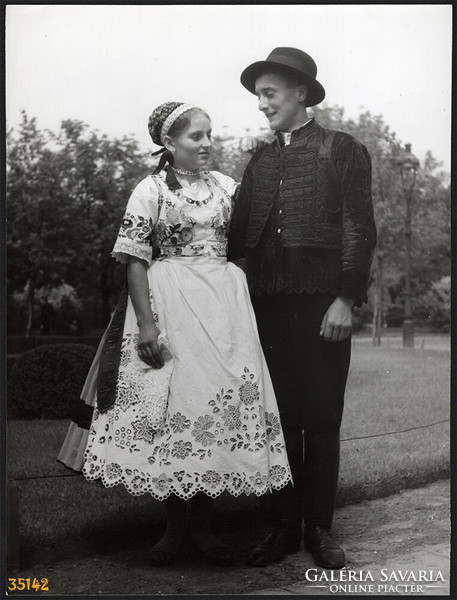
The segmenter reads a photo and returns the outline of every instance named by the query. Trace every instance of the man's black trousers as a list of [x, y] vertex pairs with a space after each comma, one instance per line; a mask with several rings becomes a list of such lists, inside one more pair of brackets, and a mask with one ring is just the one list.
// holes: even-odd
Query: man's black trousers
[[345, 389], [350, 360], [351, 346], [350, 338], [340, 342], [325, 341], [319, 334], [323, 317], [334, 299], [333, 294], [317, 292], [313, 294], [280, 294], [252, 299], [257, 321], [260, 338], [275, 390], [294, 483], [294, 509], [283, 500], [281, 508], [291, 516], [291, 510], [296, 516], [303, 511], [306, 523], [317, 523], [330, 529], [335, 499], [339, 465], [339, 431], [343, 410]]

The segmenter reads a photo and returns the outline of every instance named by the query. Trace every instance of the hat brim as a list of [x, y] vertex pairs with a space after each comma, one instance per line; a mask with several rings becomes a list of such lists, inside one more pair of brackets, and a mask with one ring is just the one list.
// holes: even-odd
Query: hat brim
[[255, 94], [255, 84], [258, 77], [270, 71], [279, 69], [285, 72], [298, 77], [308, 88], [308, 95], [306, 101], [307, 107], [315, 106], [324, 100], [325, 96], [325, 90], [321, 84], [315, 79], [303, 73], [299, 70], [275, 61], [270, 60], [268, 61], [259, 61], [252, 64], [243, 71], [240, 78], [242, 85], [250, 92]]

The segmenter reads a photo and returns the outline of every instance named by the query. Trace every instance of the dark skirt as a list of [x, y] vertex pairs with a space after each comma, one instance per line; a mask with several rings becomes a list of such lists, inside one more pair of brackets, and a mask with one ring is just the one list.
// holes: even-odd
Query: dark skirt
[[316, 292], [312, 294], [281, 294], [252, 298], [261, 341], [277, 398], [284, 433], [300, 430], [310, 433], [323, 432], [340, 428], [344, 404], [344, 394], [350, 361], [351, 339], [349, 338], [341, 342], [327, 342], [319, 335], [322, 319], [334, 299], [334, 294]]

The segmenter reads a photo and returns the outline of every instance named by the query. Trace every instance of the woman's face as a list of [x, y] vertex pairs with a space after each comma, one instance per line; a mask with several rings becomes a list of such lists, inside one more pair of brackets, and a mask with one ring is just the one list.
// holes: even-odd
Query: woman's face
[[197, 113], [191, 116], [191, 122], [188, 128], [175, 137], [168, 139], [167, 149], [172, 151], [174, 159], [174, 164], [177, 168], [194, 171], [206, 167], [210, 156], [212, 145], [211, 135], [212, 131], [211, 121], [202, 113]]

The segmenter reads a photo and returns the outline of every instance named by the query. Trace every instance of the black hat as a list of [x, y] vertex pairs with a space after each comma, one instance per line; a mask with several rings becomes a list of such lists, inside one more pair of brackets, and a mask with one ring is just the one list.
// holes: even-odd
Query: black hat
[[261, 75], [268, 72], [273, 67], [278, 67], [286, 73], [290, 73], [298, 77], [308, 88], [308, 94], [306, 102], [306, 106], [313, 106], [322, 102], [325, 96], [325, 91], [322, 85], [316, 80], [317, 68], [316, 64], [312, 58], [306, 53], [296, 48], [280, 47], [273, 50], [269, 55], [265, 61], [259, 61], [252, 64], [245, 69], [241, 75], [241, 83], [250, 92], [255, 94], [255, 83], [257, 78]]

